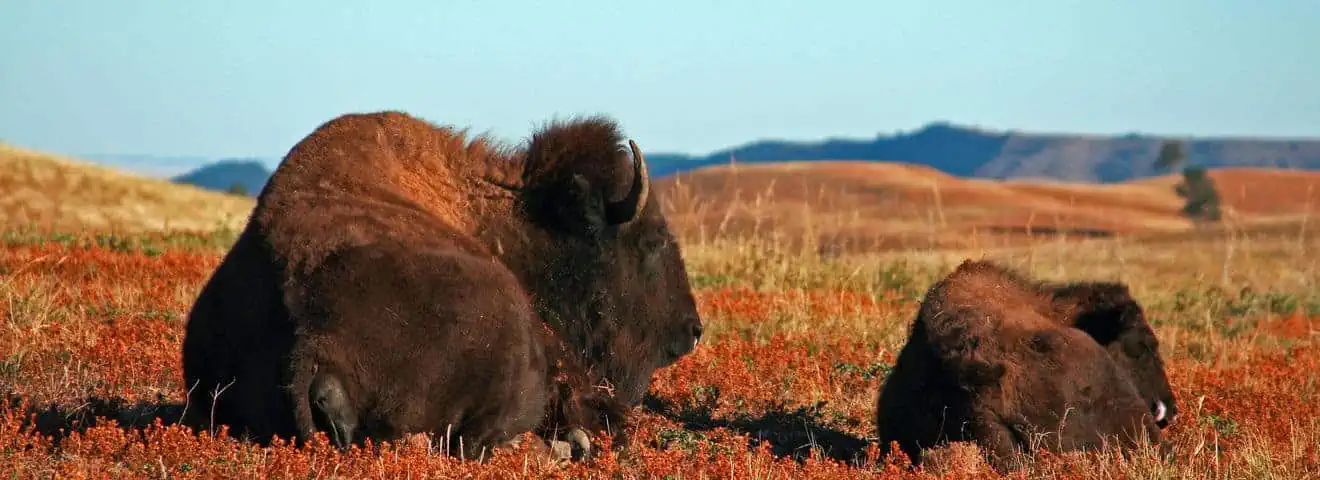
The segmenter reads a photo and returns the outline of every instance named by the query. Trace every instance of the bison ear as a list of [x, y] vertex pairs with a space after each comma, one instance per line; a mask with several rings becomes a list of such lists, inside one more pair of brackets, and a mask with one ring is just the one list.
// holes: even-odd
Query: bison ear
[[1061, 311], [1069, 314], [1073, 326], [1084, 331], [1102, 345], [1107, 345], [1115, 341], [1122, 333], [1135, 326], [1143, 312], [1124, 284], [1115, 283], [1078, 283], [1058, 286], [1054, 288], [1054, 298]]
[[589, 180], [581, 174], [574, 173], [558, 191], [562, 193], [553, 200], [553, 208], [554, 222], [564, 227], [572, 233], [579, 234], [592, 238], [598, 237], [606, 223], [606, 209], [603, 197], [600, 192], [593, 188]]

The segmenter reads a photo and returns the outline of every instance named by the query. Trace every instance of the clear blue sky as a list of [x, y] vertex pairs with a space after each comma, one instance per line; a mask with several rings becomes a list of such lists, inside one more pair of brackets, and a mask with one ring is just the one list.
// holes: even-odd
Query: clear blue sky
[[0, 140], [57, 152], [278, 157], [319, 123], [345, 112], [400, 108], [442, 123], [465, 124], [515, 142], [551, 116], [598, 113], [614, 114], [646, 150], [701, 153], [760, 138], [872, 137], [942, 120], [997, 129], [1102, 133], [1140, 132], [1183, 135], [1320, 136], [1320, 4], [1312, 0], [909, 1], [707, 1], [557, 2], [232, 0], [221, 2], [117, 0], [0, 0]]

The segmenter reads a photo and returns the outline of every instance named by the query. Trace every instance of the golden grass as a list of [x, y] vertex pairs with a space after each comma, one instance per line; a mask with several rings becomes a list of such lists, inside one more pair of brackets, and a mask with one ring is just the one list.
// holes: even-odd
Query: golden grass
[[[876, 251], [919, 248], [985, 248], [1033, 243], [1030, 237], [1063, 234], [1072, 238], [1186, 232], [1196, 227], [1179, 212], [1184, 202], [1172, 190], [1179, 177], [1169, 175], [1116, 184], [1081, 184], [1027, 180], [1005, 181], [957, 178], [926, 167], [886, 163], [833, 161], [708, 167], [661, 180], [656, 184], [677, 228], [695, 238], [780, 236], [805, 241], [828, 251]], [[1210, 172], [1222, 192], [1226, 222], [1242, 227], [1304, 222], [1320, 210], [1320, 173], [1264, 169], [1229, 169]]]
[[220, 228], [241, 229], [255, 203], [253, 199], [126, 173], [87, 162], [0, 144], [0, 203], [0, 227], [64, 231], [88, 230], [109, 233], [182, 230], [187, 231], [210, 230]]

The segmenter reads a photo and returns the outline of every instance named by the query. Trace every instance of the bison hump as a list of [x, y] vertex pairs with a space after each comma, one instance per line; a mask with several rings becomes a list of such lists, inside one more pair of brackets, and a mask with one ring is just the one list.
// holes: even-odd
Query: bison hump
[[1006, 371], [1004, 350], [996, 337], [1001, 322], [996, 314], [971, 308], [956, 308], [937, 312], [930, 316], [926, 330], [926, 338], [943, 369], [957, 376], [959, 384], [968, 387], [982, 387], [996, 384]]

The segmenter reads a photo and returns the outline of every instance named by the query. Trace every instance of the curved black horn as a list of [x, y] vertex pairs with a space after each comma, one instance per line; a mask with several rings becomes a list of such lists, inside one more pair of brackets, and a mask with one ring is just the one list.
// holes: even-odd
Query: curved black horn
[[626, 223], [638, 217], [645, 206], [649, 192], [649, 177], [644, 156], [640, 149], [634, 141], [628, 140], [633, 156], [634, 175], [632, 185], [625, 198], [617, 202], [611, 202], [606, 205], [606, 220], [612, 224], [619, 224]]

